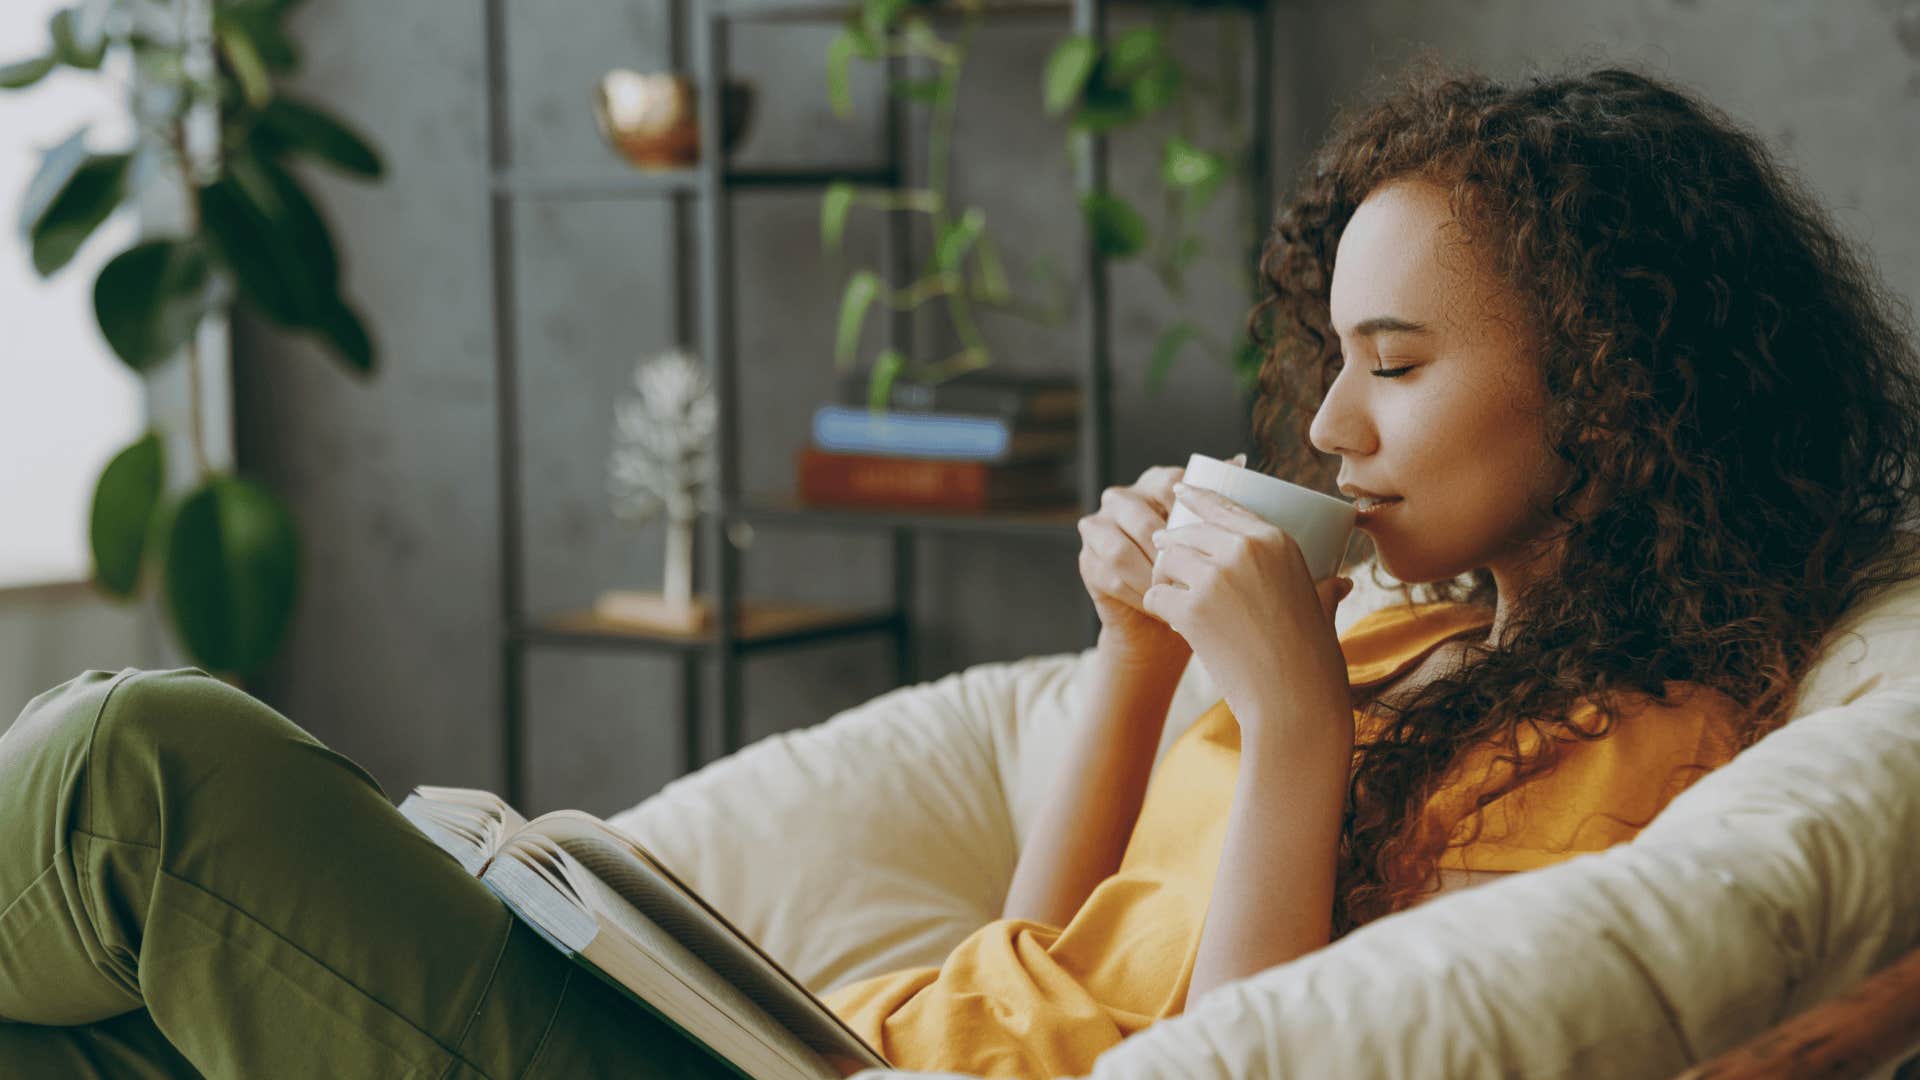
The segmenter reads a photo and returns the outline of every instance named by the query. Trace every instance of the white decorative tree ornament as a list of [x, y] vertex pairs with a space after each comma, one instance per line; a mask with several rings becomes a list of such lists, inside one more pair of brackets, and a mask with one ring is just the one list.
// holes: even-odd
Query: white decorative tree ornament
[[649, 622], [693, 631], [705, 625], [706, 608], [692, 599], [694, 529], [700, 514], [718, 510], [713, 450], [718, 410], [704, 368], [690, 352], [676, 347], [637, 364], [632, 379], [637, 393], [616, 401], [613, 446], [609, 461], [608, 489], [616, 516], [642, 525], [665, 513], [668, 527], [663, 595], [614, 591], [601, 597], [602, 614], [622, 614]]

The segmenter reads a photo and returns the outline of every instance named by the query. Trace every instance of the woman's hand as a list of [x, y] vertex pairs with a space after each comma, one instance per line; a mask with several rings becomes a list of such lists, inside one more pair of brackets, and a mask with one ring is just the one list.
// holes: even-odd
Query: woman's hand
[[1165, 526], [1172, 506], [1172, 486], [1184, 476], [1184, 467], [1159, 466], [1147, 469], [1133, 485], [1108, 487], [1102, 494], [1100, 510], [1079, 520], [1078, 529], [1083, 541], [1078, 565], [1084, 583], [1092, 599], [1101, 624], [1100, 647], [1121, 657], [1183, 670], [1192, 652], [1186, 641], [1157, 616], [1145, 611], [1142, 595], [1152, 585], [1155, 550], [1150, 537]]
[[[1352, 742], [1351, 693], [1334, 625], [1335, 608], [1353, 587], [1350, 579], [1335, 576], [1316, 585], [1294, 540], [1286, 532], [1217, 492], [1178, 484], [1174, 492], [1202, 520], [1152, 535], [1159, 553], [1141, 607], [1177, 632], [1202, 662], [1241, 725], [1244, 740], [1269, 739], [1280, 744]], [[1345, 731], [1282, 731], [1294, 716], [1316, 727], [1345, 718]]]

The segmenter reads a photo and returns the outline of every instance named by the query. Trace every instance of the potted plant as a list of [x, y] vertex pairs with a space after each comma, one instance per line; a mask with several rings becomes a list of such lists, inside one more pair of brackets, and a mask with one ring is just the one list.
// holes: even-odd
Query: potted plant
[[[1087, 192], [1080, 206], [1088, 229], [1103, 255], [1113, 260], [1146, 257], [1158, 281], [1177, 302], [1187, 298], [1187, 274], [1208, 251], [1204, 235], [1192, 225], [1230, 179], [1246, 173], [1253, 140], [1244, 136], [1225, 147], [1210, 149], [1201, 144], [1196, 122], [1196, 105], [1210, 103], [1221, 116], [1241, 116], [1240, 40], [1223, 31], [1216, 79], [1185, 70], [1172, 47], [1180, 7], [1245, 7], [1245, 0], [1156, 0], [1151, 25], [1131, 29], [1103, 45], [1084, 34], [1069, 35], [1054, 48], [1045, 68], [1043, 94], [1046, 111], [1067, 121], [1069, 154], [1082, 151], [1076, 133], [1107, 133], [1140, 125], [1172, 108], [1177, 128], [1162, 139], [1158, 154], [1165, 226], [1156, 238], [1142, 213], [1113, 192]], [[1192, 345], [1199, 344], [1229, 363], [1243, 392], [1253, 389], [1261, 362], [1260, 351], [1244, 333], [1226, 337], [1210, 331], [1200, 323], [1181, 316], [1160, 332], [1148, 365], [1147, 389], [1156, 392], [1173, 360]], [[1253, 274], [1236, 262], [1236, 274]]]
[[[291, 166], [298, 160], [315, 161], [360, 179], [378, 179], [384, 168], [374, 147], [324, 111], [280, 92], [274, 80], [296, 69], [299, 57], [281, 24], [297, 0], [85, 0], [52, 16], [47, 52], [0, 67], [0, 88], [25, 90], [59, 67], [99, 73], [123, 59], [134, 75], [128, 103], [136, 132], [130, 146], [96, 149], [83, 129], [49, 150], [27, 193], [20, 219], [37, 272], [60, 273], [101, 224], [137, 199], [172, 193], [181, 227], [144, 237], [106, 263], [94, 284], [94, 309], [102, 333], [115, 355], [137, 373], [153, 372], [183, 354], [196, 381], [201, 324], [238, 304], [284, 327], [314, 335], [352, 373], [365, 377], [375, 369], [375, 344], [363, 321], [341, 294], [337, 253], [330, 230]], [[113, 457], [97, 481], [90, 524], [94, 584], [111, 597], [132, 600], [153, 566], [176, 638], [188, 658], [213, 674], [238, 682], [263, 667], [282, 640], [297, 598], [301, 562], [297, 525], [282, 499], [255, 481], [208, 465], [197, 404], [192, 415], [193, 483], [186, 491], [168, 492], [161, 434], [151, 430]]]
[[915, 363], [897, 348], [887, 347], [875, 357], [869, 387], [869, 400], [879, 407], [896, 377], [928, 384], [991, 365], [992, 352], [974, 317], [976, 306], [996, 309], [1041, 322], [1056, 323], [1064, 319], [1070, 301], [1043, 260], [1032, 268], [1036, 291], [1047, 292], [1048, 301], [1038, 304], [1021, 299], [1010, 289], [1004, 264], [981, 207], [955, 207], [951, 195], [950, 166], [956, 90], [985, 8], [981, 0], [954, 0], [963, 17], [957, 39], [941, 39], [928, 16], [929, 0], [859, 0], [828, 49], [828, 89], [837, 116], [851, 116], [850, 68], [854, 60], [883, 60], [894, 55], [932, 64], [932, 77], [892, 80], [888, 93], [928, 106], [927, 182], [924, 188], [897, 190], [835, 181], [823, 193], [821, 216], [823, 249], [837, 256], [846, 222], [855, 206], [885, 211], [903, 210], [925, 215], [933, 237], [930, 256], [916, 281], [896, 286], [871, 269], [853, 270], [843, 291], [836, 331], [835, 367], [843, 373], [856, 365], [859, 338], [869, 311], [877, 304], [895, 310], [912, 310], [931, 301], [940, 301], [960, 342], [958, 351], [938, 363]]

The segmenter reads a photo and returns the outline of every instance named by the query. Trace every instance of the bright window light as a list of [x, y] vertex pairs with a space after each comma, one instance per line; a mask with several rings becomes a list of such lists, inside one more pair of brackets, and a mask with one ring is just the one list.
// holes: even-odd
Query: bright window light
[[[111, 354], [92, 313], [92, 284], [102, 265], [134, 240], [135, 224], [125, 210], [100, 229], [75, 259], [49, 281], [39, 278], [18, 225], [24, 192], [45, 151], [82, 125], [89, 125], [88, 147], [98, 151], [124, 149], [130, 136], [119, 74], [59, 69], [30, 90], [0, 91], [0, 587], [82, 580], [90, 575], [88, 521], [95, 482], [111, 456], [138, 436], [146, 421], [141, 381]], [[49, 47], [48, 18], [68, 0], [7, 0], [0, 4], [0, 64], [44, 54]]]

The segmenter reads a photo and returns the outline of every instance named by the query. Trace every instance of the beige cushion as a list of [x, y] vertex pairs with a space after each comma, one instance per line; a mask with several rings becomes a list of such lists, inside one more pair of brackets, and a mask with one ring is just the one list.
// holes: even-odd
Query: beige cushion
[[[1265, 1075], [1407, 1075], [1457, 1074], [1662, 1075], [1833, 993], [1912, 944], [1920, 919], [1920, 864], [1907, 853], [1920, 813], [1920, 679], [1895, 680], [1920, 669], [1920, 581], [1863, 604], [1804, 685], [1801, 716], [1682, 794], [1634, 843], [1435, 900], [1360, 930], [1329, 949], [1222, 989], [1185, 1016], [1157, 1025], [1102, 1057], [1096, 1076]], [[817, 724], [764, 739], [681, 780], [615, 818], [817, 992], [902, 966], [935, 965], [973, 929], [998, 915], [1019, 849], [1056, 770], [1079, 692], [1082, 652], [986, 664], [881, 696]], [[1198, 663], [1182, 677], [1160, 751], [1217, 698]], [[1393, 595], [1359, 586], [1341, 607], [1342, 627]]]

